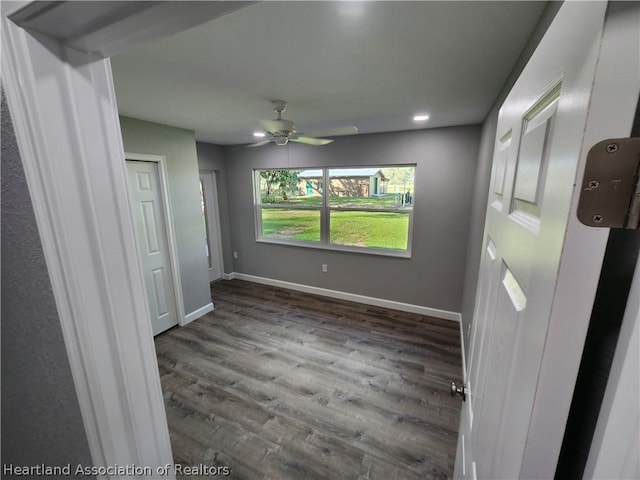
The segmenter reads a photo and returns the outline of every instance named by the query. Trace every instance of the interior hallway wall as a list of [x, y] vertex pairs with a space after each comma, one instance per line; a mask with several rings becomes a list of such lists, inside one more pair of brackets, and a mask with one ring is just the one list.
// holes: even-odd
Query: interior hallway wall
[[173, 220], [185, 311], [187, 315], [211, 303], [204, 227], [199, 192], [199, 173], [194, 132], [192, 131], [126, 117], [120, 117], [121, 128], [125, 152], [130, 153], [164, 155], [166, 160], [168, 190]]

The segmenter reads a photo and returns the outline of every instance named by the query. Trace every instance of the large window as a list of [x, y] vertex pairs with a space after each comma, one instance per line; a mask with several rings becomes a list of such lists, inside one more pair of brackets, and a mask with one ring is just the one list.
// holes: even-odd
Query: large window
[[415, 165], [337, 168], [255, 170], [254, 175], [257, 237], [258, 241], [312, 246], [314, 247], [408, 256], [410, 252], [414, 196]]

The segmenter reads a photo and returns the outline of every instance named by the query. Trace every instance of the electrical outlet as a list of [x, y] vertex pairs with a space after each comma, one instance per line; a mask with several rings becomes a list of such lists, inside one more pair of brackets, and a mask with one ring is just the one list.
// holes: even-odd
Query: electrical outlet
[[328, 269], [328, 265], [326, 264], [322, 264], [322, 271], [323, 273], [327, 273]]
[[233, 258], [236, 259], [238, 258], [238, 253], [239, 252], [235, 251], [233, 253]]

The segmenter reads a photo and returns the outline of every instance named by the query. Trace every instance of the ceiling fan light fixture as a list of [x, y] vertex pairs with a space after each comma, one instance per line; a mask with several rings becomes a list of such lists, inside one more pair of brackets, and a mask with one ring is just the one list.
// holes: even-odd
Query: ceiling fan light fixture
[[429, 115], [427, 114], [417, 114], [413, 117], [413, 121], [416, 122], [423, 122], [428, 120], [429, 119]]
[[288, 136], [275, 136], [274, 139], [275, 144], [281, 146], [283, 146], [287, 144], [289, 140]]

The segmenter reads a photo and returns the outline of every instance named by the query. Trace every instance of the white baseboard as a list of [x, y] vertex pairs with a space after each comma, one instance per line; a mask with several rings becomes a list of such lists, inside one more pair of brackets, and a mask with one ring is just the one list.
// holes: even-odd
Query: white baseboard
[[197, 319], [214, 310], [214, 303], [210, 303], [184, 316], [184, 323], [181, 325], [186, 325], [192, 321]]
[[461, 321], [461, 317], [460, 313], [431, 308], [417, 305], [400, 302], [333, 290], [312, 286], [262, 277], [255, 276], [241, 273], [234, 272], [230, 274], [224, 274], [223, 279], [228, 280], [238, 279], [268, 285], [295, 290], [318, 295], [350, 301], [413, 313], [459, 322]]

